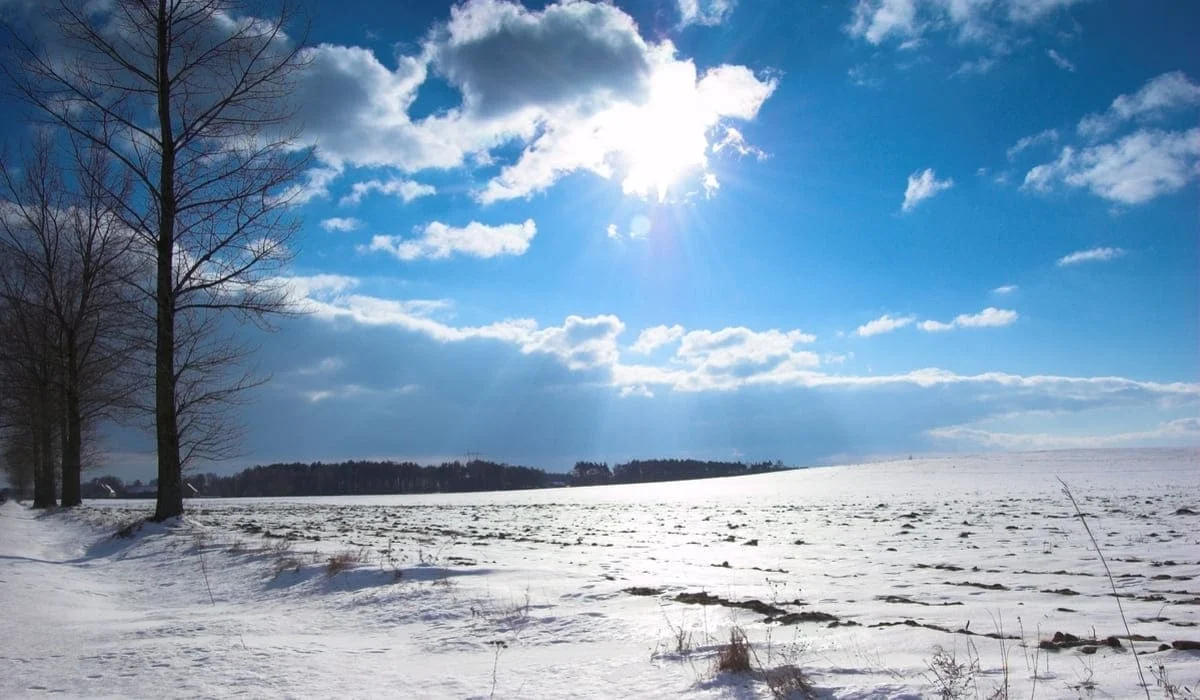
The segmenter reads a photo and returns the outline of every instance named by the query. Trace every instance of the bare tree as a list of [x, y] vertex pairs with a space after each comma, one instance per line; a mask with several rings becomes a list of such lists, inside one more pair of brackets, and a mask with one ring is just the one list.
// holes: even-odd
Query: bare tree
[[[114, 0], [108, 10], [85, 0], [60, 0], [50, 14], [55, 31], [50, 43], [13, 33], [13, 43], [21, 57], [19, 69], [7, 69], [16, 89], [44, 120], [111, 154], [132, 175], [133, 193], [123, 201], [118, 214], [152, 260], [147, 281], [139, 286], [149, 302], [154, 331], [154, 417], [158, 464], [157, 520], [182, 514], [182, 468], [187, 428], [210, 430], [213, 422], [194, 419], [203, 406], [212, 410], [252, 382], [234, 380], [229, 386], [180, 389], [211, 372], [195, 371], [214, 364], [211, 358], [230, 355], [227, 349], [179, 336], [180, 331], [214, 328], [207, 316], [227, 310], [242, 320], [265, 325], [269, 316], [290, 309], [284, 290], [273, 281], [289, 255], [288, 242], [296, 228], [286, 192], [305, 167], [310, 152], [296, 146], [289, 99], [297, 73], [305, 64], [300, 43], [283, 31], [293, 18], [286, 4], [268, 18], [237, 0]], [[213, 351], [206, 361], [194, 355], [202, 347]], [[180, 413], [192, 409], [193, 418], [182, 422]]]
[[12, 452], [7, 456], [25, 460], [31, 467], [34, 485], [34, 508], [54, 507], [57, 497], [54, 436], [57, 425], [57, 385], [59, 365], [56, 360], [55, 325], [49, 312], [48, 293], [35, 274], [26, 268], [22, 260], [0, 253], [0, 383], [5, 388], [0, 394], [0, 426], [7, 435]]
[[62, 482], [61, 499], [63, 506], [80, 505], [85, 434], [96, 421], [127, 405], [137, 380], [126, 371], [133, 354], [129, 330], [136, 306], [127, 282], [138, 269], [130, 254], [134, 240], [115, 214], [118, 201], [130, 193], [129, 177], [116, 174], [106, 151], [67, 142], [59, 149], [49, 134], [41, 133], [17, 174], [7, 162], [0, 161], [0, 194], [5, 200], [6, 214], [0, 222], [0, 254], [12, 260], [12, 270], [31, 277], [30, 284], [41, 290], [41, 299], [53, 342], [43, 347], [24, 346], [26, 351], [49, 351], [58, 365], [56, 374]]

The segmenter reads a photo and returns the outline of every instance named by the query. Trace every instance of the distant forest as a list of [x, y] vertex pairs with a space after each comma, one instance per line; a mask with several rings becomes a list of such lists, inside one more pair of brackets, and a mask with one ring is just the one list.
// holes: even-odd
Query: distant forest
[[[198, 497], [277, 497], [410, 494], [491, 491], [698, 479], [767, 473], [789, 469], [780, 462], [743, 463], [672, 459], [634, 460], [611, 467], [606, 463], [578, 462], [569, 473], [549, 473], [540, 469], [479, 460], [449, 462], [434, 466], [424, 466], [409, 462], [349, 461], [338, 463], [283, 463], [252, 467], [230, 476], [204, 474], [185, 477], [187, 495]], [[155, 484], [127, 483], [116, 477], [106, 476], [93, 479], [83, 485], [84, 496], [90, 498], [121, 497], [155, 497]]]

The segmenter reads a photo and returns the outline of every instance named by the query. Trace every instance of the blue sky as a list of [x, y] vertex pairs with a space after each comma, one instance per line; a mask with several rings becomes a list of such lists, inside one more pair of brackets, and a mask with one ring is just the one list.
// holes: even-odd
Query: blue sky
[[[1193, 445], [1200, 441], [1197, 176], [1200, 171], [1200, 59], [1193, 42], [1200, 11], [1193, 3], [1098, 0], [855, 0], [819, 3], [679, 0], [608, 4], [382, 3], [345, 1], [312, 5], [312, 67], [295, 97], [303, 137], [317, 147], [312, 170], [293, 196], [304, 226], [289, 281], [308, 314], [261, 338], [258, 368], [274, 377], [246, 409], [245, 463], [360, 457], [439, 459], [477, 450], [494, 459], [566, 470], [575, 459], [619, 460], [637, 456], [779, 459], [800, 464], [898, 454], [1091, 446]], [[133, 471], [137, 441], [117, 435], [113, 459]]]

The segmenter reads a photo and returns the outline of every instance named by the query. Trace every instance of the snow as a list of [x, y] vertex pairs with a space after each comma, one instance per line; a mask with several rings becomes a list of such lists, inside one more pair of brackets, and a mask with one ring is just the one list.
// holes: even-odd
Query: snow
[[[338, 498], [191, 500], [183, 521], [140, 527], [125, 539], [111, 533], [151, 512], [150, 501], [93, 501], [77, 511], [40, 514], [11, 502], [0, 508], [0, 698], [54, 693], [75, 697], [349, 696], [462, 697], [771, 697], [761, 677], [714, 673], [714, 655], [734, 624], [744, 627], [763, 669], [794, 663], [808, 673], [821, 697], [928, 697], [938, 692], [930, 666], [938, 647], [979, 664], [967, 697], [987, 697], [1007, 674], [1011, 697], [1144, 697], [1127, 639], [1118, 648], [1039, 650], [1057, 632], [1102, 639], [1127, 635], [1099, 558], [1055, 477], [1068, 482], [1109, 562], [1132, 634], [1158, 638], [1136, 643], [1153, 697], [1164, 696], [1148, 671], [1163, 666], [1173, 683], [1200, 685], [1200, 652], [1158, 647], [1200, 638], [1200, 517], [1176, 512], [1200, 511], [1200, 453], [1194, 450], [1104, 450], [939, 458], [811, 469], [767, 475], [690, 482], [494, 493]], [[825, 613], [837, 619], [784, 624], [750, 608], [678, 602], [677, 594], [702, 592], [731, 604], [755, 601], [787, 613]], [[331, 576], [327, 559], [346, 552], [363, 561]]]

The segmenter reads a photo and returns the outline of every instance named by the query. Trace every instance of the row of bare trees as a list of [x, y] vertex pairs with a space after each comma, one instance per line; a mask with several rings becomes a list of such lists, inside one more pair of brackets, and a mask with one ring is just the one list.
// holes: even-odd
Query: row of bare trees
[[24, 28], [6, 25], [6, 41], [13, 54], [0, 61], [9, 86], [27, 106], [38, 137], [21, 167], [4, 167], [1, 338], [2, 425], [8, 438], [7, 456], [32, 467], [36, 506], [55, 503], [56, 469], [61, 473], [63, 505], [77, 504], [89, 430], [108, 417], [145, 415], [154, 435], [158, 465], [156, 520], [183, 513], [182, 471], [191, 462], [228, 456], [236, 430], [229, 420], [229, 405], [258, 380], [240, 368], [248, 352], [237, 326], [249, 322], [265, 327], [270, 316], [291, 309], [282, 272], [298, 222], [289, 206], [293, 183], [305, 168], [311, 152], [298, 146], [290, 96], [305, 61], [301, 42], [284, 31], [294, 20], [287, 5], [269, 13], [236, 0], [58, 0]]
[[130, 406], [137, 384], [137, 374], [131, 371], [138, 347], [137, 304], [128, 281], [137, 274], [136, 256], [130, 254], [133, 241], [115, 215], [115, 199], [128, 193], [128, 178], [120, 175], [104, 152], [68, 139], [61, 145], [43, 131], [18, 167], [0, 160], [0, 195], [4, 198], [0, 221], [0, 377], [6, 390], [0, 398], [0, 427], [4, 427], [8, 444], [5, 457], [12, 481], [22, 481], [21, 474], [32, 475], [35, 507], [55, 504], [57, 475], [61, 472], [61, 498], [64, 506], [79, 505], [81, 472], [87, 460], [87, 440], [100, 420]]

